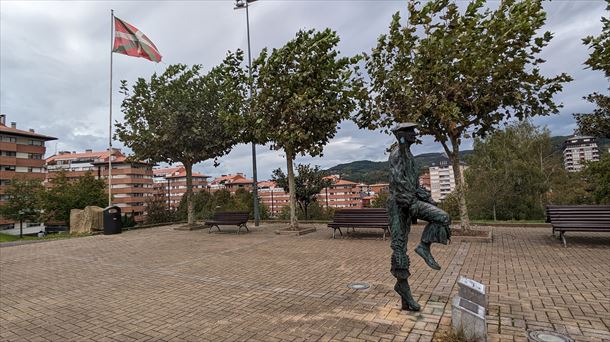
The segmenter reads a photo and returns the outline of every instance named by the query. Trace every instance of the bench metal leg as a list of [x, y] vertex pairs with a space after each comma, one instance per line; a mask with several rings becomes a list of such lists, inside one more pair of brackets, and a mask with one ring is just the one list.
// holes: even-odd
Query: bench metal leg
[[383, 239], [385, 242], [386, 238], [386, 231], [388, 230], [384, 229], [383, 232]]
[[211, 227], [210, 225], [209, 232], [210, 234], [212, 229], [213, 228], [215, 227], [219, 230], [217, 231], [221, 231], [219, 226], [217, 225], [212, 225]]
[[332, 238], [335, 239], [335, 236], [336, 228], [333, 228], [333, 233]]
[[560, 237], [562, 241], [564, 247], [567, 247], [567, 244], [564, 234], [566, 232], [562, 231], [560, 233]]
[[246, 224], [242, 224], [238, 226], [238, 230], [237, 232], [238, 236], [242, 227], [246, 229], [247, 232], [249, 232], [249, 230]]

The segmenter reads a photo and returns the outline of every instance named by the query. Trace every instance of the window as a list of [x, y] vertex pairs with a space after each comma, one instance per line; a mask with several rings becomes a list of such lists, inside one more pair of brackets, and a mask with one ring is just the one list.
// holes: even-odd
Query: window
[[30, 140], [29, 143], [29, 145], [38, 146], [44, 146], [44, 141], [40, 140]]
[[16, 137], [6, 136], [1, 136], [1, 141], [4, 142], [16, 143]]
[[0, 171], [15, 171], [15, 169], [16, 167], [12, 165], [0, 165]]
[[33, 159], [40, 160], [44, 157], [43, 156], [42, 154], [33, 153], [29, 153], [28, 155], [28, 159]]
[[0, 186], [7, 186], [11, 184], [11, 180], [9, 179], [0, 179]]
[[0, 151], [0, 156], [16, 157], [16, 152], [12, 151]]

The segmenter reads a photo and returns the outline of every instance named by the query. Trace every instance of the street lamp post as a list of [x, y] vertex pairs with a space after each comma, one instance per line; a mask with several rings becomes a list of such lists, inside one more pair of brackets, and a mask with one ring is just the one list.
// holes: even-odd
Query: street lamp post
[[[258, 0], [235, 0], [235, 5], [234, 9], [240, 9], [245, 8], [246, 12], [247, 35], [248, 53], [248, 68], [250, 84], [249, 91], [249, 96], [251, 100], [253, 90], [252, 89], [252, 83], [251, 76], [252, 78], [251, 61], [251, 51], [249, 21], [249, 13], [248, 4]], [[259, 226], [260, 218], [258, 198], [257, 173], [256, 154], [256, 146], [253, 141], [251, 145], [252, 151], [253, 179], [253, 208], [254, 212], [255, 226]]]

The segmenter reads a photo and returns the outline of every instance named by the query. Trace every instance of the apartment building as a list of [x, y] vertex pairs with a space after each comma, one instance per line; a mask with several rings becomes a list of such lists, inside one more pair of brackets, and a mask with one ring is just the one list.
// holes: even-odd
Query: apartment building
[[108, 156], [94, 160], [93, 164], [96, 168], [96, 177], [105, 179], [108, 186], [109, 157], [113, 159], [111, 161], [112, 169], [111, 176], [112, 204], [121, 208], [122, 213], [129, 214], [133, 216], [136, 222], [144, 222], [146, 214], [146, 203], [147, 199], [153, 196], [152, 164], [139, 161], [130, 161], [123, 155], [106, 155]]
[[289, 193], [285, 192], [283, 188], [278, 186], [275, 182], [271, 181], [263, 181], [258, 183], [258, 192], [259, 198], [261, 203], [267, 207], [271, 216], [275, 216], [279, 215], [282, 210], [282, 208], [289, 205]]
[[[36, 133], [33, 129], [25, 130], [18, 129], [16, 122], [11, 122], [10, 127], [6, 125], [6, 115], [2, 114], [0, 117], [0, 205], [8, 199], [5, 193], [6, 187], [16, 178], [45, 180], [44, 156], [46, 152], [45, 142], [58, 139], [57, 138]], [[14, 221], [5, 219], [0, 216], [0, 227], [7, 227], [13, 225]]]
[[[445, 158], [429, 167], [430, 189], [432, 199], [437, 202], [444, 200], [448, 194], [454, 191], [456, 186], [453, 168], [449, 160]], [[462, 164], [461, 163], [460, 167], [462, 175], [467, 166]]]
[[332, 175], [324, 177], [332, 182], [329, 187], [322, 190], [318, 196], [318, 203], [327, 208], [363, 208], [362, 198], [365, 195], [361, 194], [359, 184], [348, 180], [341, 179], [339, 175]]
[[376, 195], [382, 192], [389, 192], [389, 183], [374, 183], [376, 184], [371, 184], [369, 187], [371, 192]]
[[253, 185], [253, 180], [248, 178], [242, 173], [223, 175], [216, 178], [210, 182], [210, 188], [212, 192], [222, 189], [228, 190], [232, 195], [239, 189], [243, 189], [247, 191], [252, 191]]
[[565, 169], [570, 172], [578, 172], [582, 170], [586, 161], [599, 161], [599, 150], [595, 138], [591, 136], [574, 136], [567, 139], [564, 143], [564, 148], [563, 152]]
[[430, 192], [431, 190], [431, 178], [429, 170], [420, 175], [419, 180], [420, 185], [428, 191]]
[[[158, 168], [153, 171], [154, 177], [154, 192], [156, 196], [164, 197], [168, 202], [168, 206], [174, 208], [178, 207], [186, 191], [186, 169], [180, 165], [180, 166], [165, 168]], [[210, 177], [197, 172], [192, 172], [192, 187], [194, 192], [204, 191], [208, 189], [208, 178]]]
[[79, 153], [75, 152], [63, 151], [46, 159], [47, 179], [49, 181], [56, 177], [61, 170], [69, 180], [75, 180], [83, 176], [88, 172], [98, 179], [104, 179], [108, 187], [109, 163], [109, 158], [112, 158], [111, 187], [113, 200], [113, 204], [121, 208], [122, 213], [133, 215], [136, 222], [144, 222], [146, 211], [146, 201], [148, 197], [153, 195], [152, 165], [145, 162], [128, 160], [118, 148], [111, 151], [96, 151], [88, 150]]

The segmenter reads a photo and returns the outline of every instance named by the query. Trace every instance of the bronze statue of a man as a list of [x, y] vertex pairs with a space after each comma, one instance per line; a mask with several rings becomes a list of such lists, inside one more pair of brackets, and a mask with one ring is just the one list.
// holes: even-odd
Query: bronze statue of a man
[[414, 300], [408, 283], [409, 271], [409, 259], [406, 252], [411, 223], [415, 223], [417, 219], [421, 219], [429, 222], [422, 233], [421, 241], [414, 251], [423, 258], [428, 266], [436, 270], [441, 268], [431, 254], [430, 246], [433, 242], [447, 244], [450, 237], [450, 219], [447, 213], [435, 206], [428, 191], [419, 185], [419, 173], [409, 146], [416, 142], [415, 123], [403, 123], [395, 126], [392, 131], [398, 140], [398, 144], [392, 147], [389, 159], [390, 169], [390, 196], [388, 200], [388, 209], [391, 237], [391, 247], [393, 251], [391, 262], [391, 272], [397, 280], [394, 290], [401, 296], [402, 310], [419, 311], [421, 306]]

